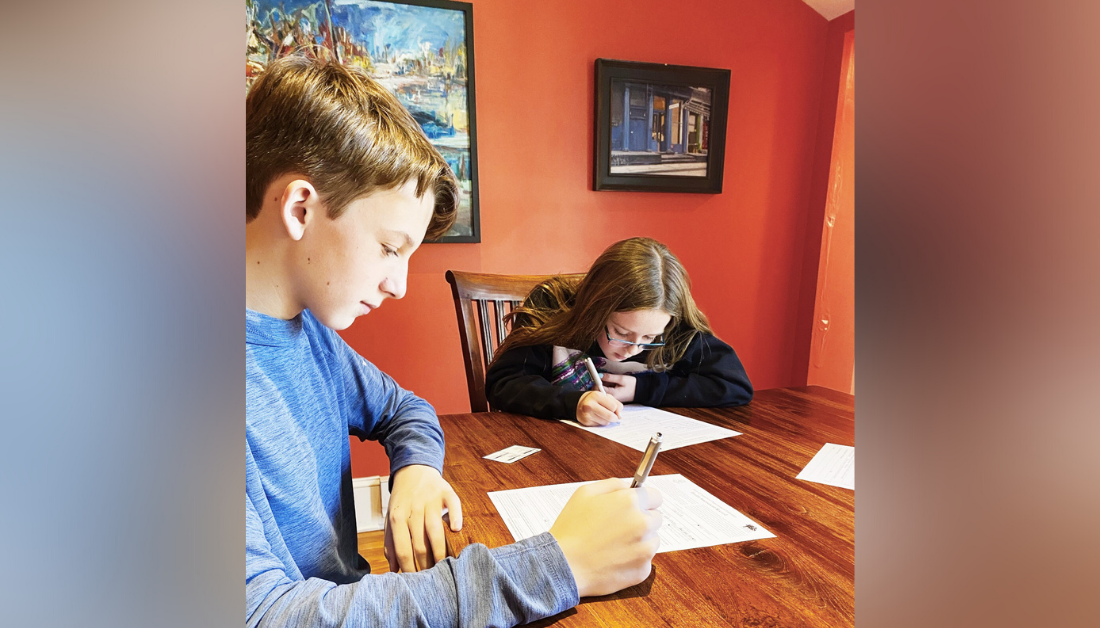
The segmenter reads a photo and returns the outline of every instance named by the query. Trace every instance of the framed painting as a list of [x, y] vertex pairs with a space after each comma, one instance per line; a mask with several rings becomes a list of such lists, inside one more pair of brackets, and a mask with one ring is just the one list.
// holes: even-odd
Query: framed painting
[[593, 189], [598, 190], [722, 193], [730, 77], [730, 70], [598, 59], [595, 66], [596, 98]]
[[332, 58], [344, 64], [361, 67], [394, 94], [420, 124], [427, 137], [447, 161], [460, 183], [462, 198], [455, 226], [437, 242], [480, 242], [472, 5], [448, 0], [406, 0], [398, 2], [381, 2], [370, 0], [245, 0], [247, 15], [246, 88], [271, 60], [290, 54]]

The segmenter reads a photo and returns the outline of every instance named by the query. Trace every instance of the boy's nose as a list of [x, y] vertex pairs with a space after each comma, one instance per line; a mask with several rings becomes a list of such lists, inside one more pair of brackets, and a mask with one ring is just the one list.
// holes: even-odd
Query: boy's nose
[[406, 273], [402, 272], [392, 276], [390, 276], [385, 279], [380, 287], [381, 290], [391, 298], [396, 299], [401, 299], [405, 295], [407, 287], [406, 277]]

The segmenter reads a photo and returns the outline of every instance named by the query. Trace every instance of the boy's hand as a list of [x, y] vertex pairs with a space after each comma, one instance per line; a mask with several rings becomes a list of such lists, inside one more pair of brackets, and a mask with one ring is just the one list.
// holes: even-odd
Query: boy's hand
[[445, 533], [443, 529], [442, 508], [448, 508], [451, 531], [459, 531], [462, 526], [461, 502], [457, 495], [436, 469], [423, 465], [409, 465], [396, 472], [389, 502], [385, 528], [384, 552], [391, 571], [412, 572], [429, 568], [446, 557]]
[[593, 390], [583, 394], [578, 404], [576, 414], [577, 421], [583, 426], [600, 426], [621, 420], [620, 414], [623, 404], [609, 394]]
[[631, 375], [604, 373], [602, 379], [602, 381], [608, 394], [612, 395], [616, 399], [622, 403], [629, 403], [634, 401], [636, 386], [636, 377]]
[[561, 548], [573, 573], [581, 597], [606, 595], [641, 582], [650, 575], [652, 559], [659, 547], [658, 531], [664, 516], [656, 509], [662, 504], [662, 496], [656, 489], [645, 487], [630, 490], [628, 482], [613, 478], [582, 486], [572, 495], [550, 530]]

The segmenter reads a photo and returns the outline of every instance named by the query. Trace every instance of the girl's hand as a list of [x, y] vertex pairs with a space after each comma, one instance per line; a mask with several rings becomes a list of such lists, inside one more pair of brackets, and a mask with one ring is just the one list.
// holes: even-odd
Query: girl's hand
[[391, 572], [414, 572], [429, 568], [446, 557], [446, 549], [442, 515], [443, 507], [449, 510], [450, 526], [453, 532], [462, 528], [461, 502], [457, 495], [436, 469], [423, 465], [409, 465], [396, 472], [389, 502], [384, 535], [384, 554], [388, 561]]
[[609, 394], [622, 403], [629, 403], [634, 401], [636, 386], [636, 378], [631, 375], [627, 375], [604, 373], [602, 379], [605, 388]]
[[624, 405], [609, 394], [596, 391], [588, 391], [582, 395], [577, 407], [577, 421], [583, 426], [602, 426], [621, 420], [620, 411]]

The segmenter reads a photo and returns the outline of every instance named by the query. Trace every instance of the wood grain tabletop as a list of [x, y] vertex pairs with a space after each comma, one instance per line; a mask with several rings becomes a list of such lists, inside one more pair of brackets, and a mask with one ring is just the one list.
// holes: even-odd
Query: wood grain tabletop
[[[835, 628], [854, 625], [854, 491], [794, 478], [825, 443], [854, 446], [854, 396], [818, 387], [759, 390], [749, 405], [736, 408], [664, 408], [670, 411], [741, 432], [738, 436], [661, 452], [650, 474], [680, 474], [775, 534], [776, 538], [656, 554], [650, 577], [642, 583], [609, 596], [582, 599], [580, 606], [531, 626], [807, 626]], [[459, 533], [447, 533], [452, 556], [472, 542], [497, 547], [514, 541], [486, 493], [493, 491], [633, 475], [641, 455], [637, 451], [567, 424], [505, 413], [494, 412], [440, 416], [448, 445], [443, 474], [462, 499], [464, 526]], [[542, 451], [509, 465], [481, 457], [512, 445], [536, 447]]]

